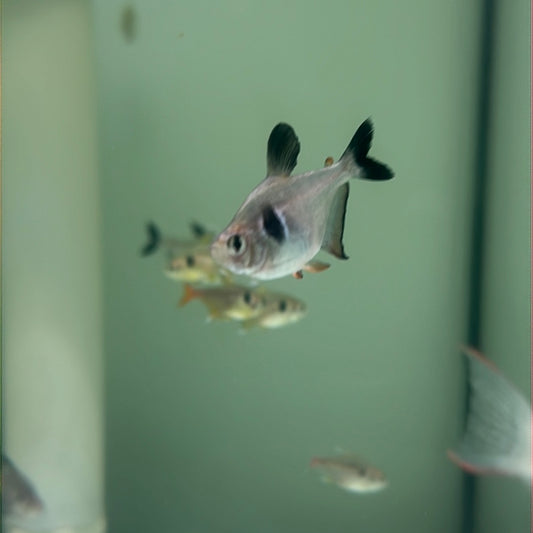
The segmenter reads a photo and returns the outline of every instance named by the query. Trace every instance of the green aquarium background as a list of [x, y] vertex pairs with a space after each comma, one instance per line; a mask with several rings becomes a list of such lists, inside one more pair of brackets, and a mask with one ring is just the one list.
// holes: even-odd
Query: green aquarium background
[[[63, 458], [75, 465], [68, 487], [73, 494], [91, 494], [90, 516], [105, 515], [109, 532], [176, 531], [186, 533], [313, 533], [376, 532], [489, 533], [530, 531], [530, 488], [510, 477], [469, 478], [447, 458], [446, 451], [458, 443], [464, 426], [467, 397], [467, 370], [459, 346], [472, 341], [526, 397], [530, 395], [530, 2], [524, 0], [434, 0], [228, 1], [6, 0], [2, 3], [2, 247], [3, 449], [40, 487], [59, 475]], [[268, 287], [293, 294], [307, 303], [308, 314], [301, 322], [273, 331], [253, 330], [242, 336], [234, 323], [206, 323], [206, 310], [198, 301], [178, 309], [183, 286], [163, 276], [164, 256], [140, 257], [147, 221], [154, 220], [165, 234], [186, 238], [193, 219], [218, 232], [225, 227], [245, 197], [266, 173], [266, 141], [273, 126], [282, 120], [294, 126], [302, 147], [297, 172], [322, 167], [327, 156], [339, 157], [359, 124], [370, 115], [376, 128], [371, 154], [394, 169], [395, 178], [387, 183], [352, 181], [344, 234], [348, 262], [321, 255], [332, 267], [323, 273], [268, 282]], [[322, 482], [308, 464], [313, 456], [333, 455], [340, 449], [356, 452], [386, 473], [390, 485], [382, 493], [357, 495]], [[76, 476], [83, 480], [85, 492], [76, 490]]]

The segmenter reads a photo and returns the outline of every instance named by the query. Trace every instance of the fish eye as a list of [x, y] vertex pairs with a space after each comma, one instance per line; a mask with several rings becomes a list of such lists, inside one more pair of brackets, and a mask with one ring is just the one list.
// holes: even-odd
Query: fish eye
[[193, 267], [195, 263], [195, 259], [193, 256], [189, 255], [186, 258], [186, 263], [187, 267]]
[[227, 246], [233, 254], [239, 254], [243, 252], [245, 248], [245, 242], [243, 238], [238, 234], [233, 234], [227, 241]]
[[285, 312], [287, 308], [287, 302], [285, 300], [281, 300], [279, 303], [279, 311], [281, 312]]

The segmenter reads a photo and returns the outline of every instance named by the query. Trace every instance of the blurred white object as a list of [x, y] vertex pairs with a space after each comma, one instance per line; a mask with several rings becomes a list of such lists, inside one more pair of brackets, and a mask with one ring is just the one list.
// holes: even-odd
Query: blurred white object
[[469, 408], [465, 432], [457, 450], [448, 452], [450, 458], [466, 471], [475, 474], [498, 474], [518, 477], [531, 484], [531, 405], [498, 370], [495, 366], [479, 352], [471, 348], [463, 348], [469, 364], [469, 379], [470, 387]]
[[104, 530], [103, 485], [103, 445], [101, 283], [100, 217], [96, 141], [96, 114], [91, 29], [91, 4], [88, 0], [52, 1], [26, 0], [22, 2], [7, 2], [3, 7], [3, 184], [3, 374], [4, 450], [39, 490], [44, 509], [36, 515], [9, 519], [4, 515], [4, 531], [100, 531]]

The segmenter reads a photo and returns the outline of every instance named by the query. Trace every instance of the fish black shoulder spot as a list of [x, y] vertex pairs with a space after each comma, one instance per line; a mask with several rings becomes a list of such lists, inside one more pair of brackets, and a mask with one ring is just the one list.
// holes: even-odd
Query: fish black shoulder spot
[[286, 228], [284, 223], [276, 212], [272, 206], [268, 205], [263, 208], [262, 213], [263, 227], [267, 235], [273, 239], [280, 244], [285, 240], [286, 236]]

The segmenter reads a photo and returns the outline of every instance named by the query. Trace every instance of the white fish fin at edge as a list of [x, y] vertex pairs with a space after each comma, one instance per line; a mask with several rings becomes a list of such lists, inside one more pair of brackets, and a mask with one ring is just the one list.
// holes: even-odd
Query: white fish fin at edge
[[520, 477], [526, 480], [531, 480], [531, 405], [497, 369], [494, 365], [475, 350], [466, 347], [464, 351], [469, 365], [469, 381], [470, 385], [469, 408], [464, 435], [457, 449], [448, 453], [451, 459], [464, 469], [472, 473], [487, 474], [503, 474]]

